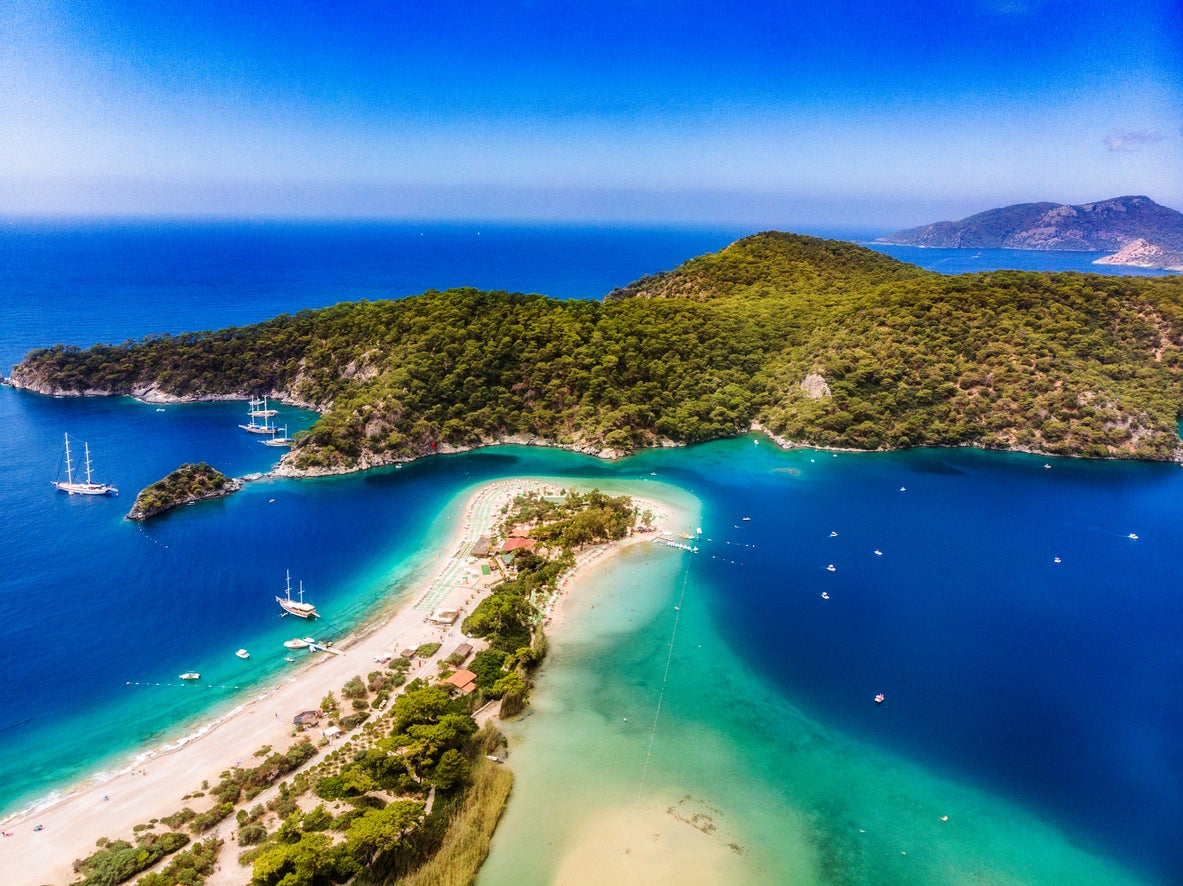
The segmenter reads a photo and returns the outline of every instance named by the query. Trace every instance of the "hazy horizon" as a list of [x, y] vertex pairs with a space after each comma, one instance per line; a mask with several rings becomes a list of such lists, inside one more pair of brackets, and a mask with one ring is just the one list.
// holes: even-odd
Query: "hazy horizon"
[[1119, 8], [1091, 0], [973, 0], [956, 6], [924, 1], [901, 8], [853, 3], [684, 4], [638, 0], [556, 7], [525, 0], [485, 7], [443, 1], [429, 6], [299, 3], [286, 7], [161, 2], [147, 7], [118, 0], [86, 5], [50, 0], [18, 0], [0, 7], [0, 216], [358, 219], [705, 225], [790, 229], [869, 228], [888, 231], [1023, 202], [1081, 203], [1137, 194], [1183, 209], [1183, 11], [1169, 0], [1142, 0]]

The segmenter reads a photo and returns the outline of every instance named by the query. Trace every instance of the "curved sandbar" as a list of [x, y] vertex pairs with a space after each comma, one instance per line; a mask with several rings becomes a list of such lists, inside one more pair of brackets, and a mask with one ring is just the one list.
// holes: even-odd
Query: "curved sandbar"
[[[463, 640], [459, 618], [451, 625], [430, 624], [424, 615], [444, 605], [469, 611], [488, 591], [493, 579], [469, 578], [464, 569], [472, 544], [495, 524], [501, 505], [528, 489], [574, 485], [569, 481], [548, 484], [540, 480], [503, 480], [484, 485], [471, 495], [431, 577], [415, 588], [401, 608], [386, 620], [338, 644], [343, 655], [319, 656], [280, 685], [266, 689], [183, 741], [156, 749], [140, 762], [111, 777], [74, 785], [63, 798], [13, 814], [0, 822], [0, 830], [10, 835], [0, 840], [0, 870], [4, 870], [6, 886], [32, 886], [74, 882], [73, 860], [89, 855], [100, 838], [132, 839], [134, 825], [172, 814], [187, 804], [200, 813], [215, 803], [211, 796], [181, 801], [206, 781], [217, 784], [219, 773], [251, 758], [255, 751], [267, 745], [279, 753], [308, 735], [292, 735], [291, 718], [295, 712], [316, 706], [327, 692], [338, 692], [344, 682], [389, 651], [430, 642], [442, 643], [439, 652], [413, 667], [410, 676], [436, 673], [435, 663]], [[226, 841], [216, 873], [206, 882], [211, 885], [245, 883], [251, 870], [236, 863], [240, 847], [230, 839], [237, 824], [232, 816], [200, 837], [216, 836]], [[576, 566], [566, 574], [558, 600], [574, 577], [622, 546], [652, 538], [654, 533], [636, 533], [621, 541], [588, 547], [576, 557]], [[634, 497], [636, 507], [653, 511], [660, 525], [665, 508]], [[275, 790], [274, 786], [250, 801], [265, 802]], [[419, 607], [428, 600], [437, 601], [426, 610]]]

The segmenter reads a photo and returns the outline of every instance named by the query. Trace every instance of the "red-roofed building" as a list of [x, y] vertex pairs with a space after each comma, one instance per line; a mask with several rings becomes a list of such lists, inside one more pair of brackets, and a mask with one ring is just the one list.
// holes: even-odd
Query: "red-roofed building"
[[533, 552], [537, 543], [536, 539], [514, 536], [506, 539], [502, 544], [500, 549], [502, 553], [507, 553], [523, 549]]
[[465, 669], [460, 669], [442, 681], [443, 684], [450, 685], [458, 689], [465, 694], [469, 694], [477, 688], [475, 681], [477, 676], [475, 673]]

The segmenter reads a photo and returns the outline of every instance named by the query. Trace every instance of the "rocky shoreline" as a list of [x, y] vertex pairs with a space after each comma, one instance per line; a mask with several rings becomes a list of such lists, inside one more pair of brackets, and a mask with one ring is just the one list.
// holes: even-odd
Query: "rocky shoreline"
[[146, 487], [139, 493], [127, 519], [141, 521], [189, 504], [227, 496], [239, 491], [244, 486], [244, 479], [228, 478], [205, 463], [183, 465], [161, 480]]
[[1168, 251], [1159, 246], [1140, 238], [1129, 243], [1116, 253], [1095, 260], [1092, 264], [1125, 266], [1170, 271], [1183, 272], [1183, 253]]

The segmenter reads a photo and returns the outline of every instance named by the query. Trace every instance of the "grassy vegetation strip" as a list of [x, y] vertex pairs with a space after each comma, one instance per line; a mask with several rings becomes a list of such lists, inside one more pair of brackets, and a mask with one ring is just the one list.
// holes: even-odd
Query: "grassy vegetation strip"
[[135, 845], [124, 840], [112, 841], [100, 840], [98, 850], [87, 858], [74, 861], [74, 871], [85, 875], [79, 886], [115, 886], [126, 881], [155, 864], [166, 855], [176, 851], [188, 843], [190, 839], [186, 835], [168, 832], [162, 834], [148, 833], [137, 836]]
[[508, 802], [513, 782], [512, 772], [499, 765], [486, 760], [473, 770], [473, 782], [460, 808], [456, 811], [438, 852], [415, 872], [396, 881], [396, 886], [461, 886], [472, 882], [488, 854], [492, 836]]

